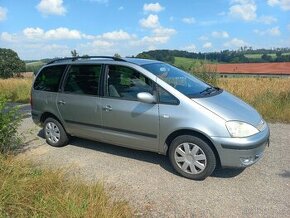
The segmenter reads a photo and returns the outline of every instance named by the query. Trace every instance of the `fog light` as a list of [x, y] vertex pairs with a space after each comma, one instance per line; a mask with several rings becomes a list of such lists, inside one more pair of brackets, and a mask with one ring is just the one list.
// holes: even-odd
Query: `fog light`
[[242, 157], [244, 158], [240, 158], [240, 160], [243, 166], [248, 166], [254, 163], [253, 159], [255, 158], [251, 157]]

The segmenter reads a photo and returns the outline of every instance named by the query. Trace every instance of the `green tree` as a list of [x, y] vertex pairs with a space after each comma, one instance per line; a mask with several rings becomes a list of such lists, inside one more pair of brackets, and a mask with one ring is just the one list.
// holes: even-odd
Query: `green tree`
[[273, 60], [272, 56], [267, 54], [263, 54], [261, 57], [261, 59], [267, 62], [272, 62]]
[[114, 56], [116, 58], [121, 58], [121, 55], [117, 53], [115, 53]]
[[71, 51], [72, 58], [73, 57], [78, 57], [79, 55], [75, 49]]
[[15, 76], [20, 76], [20, 73], [25, 71], [25, 63], [19, 58], [17, 53], [14, 51], [10, 49], [2, 48], [0, 48], [0, 78], [9, 78]]

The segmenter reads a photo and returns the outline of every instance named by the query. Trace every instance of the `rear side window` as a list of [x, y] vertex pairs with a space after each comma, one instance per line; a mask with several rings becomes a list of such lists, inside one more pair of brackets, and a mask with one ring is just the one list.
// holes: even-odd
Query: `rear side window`
[[68, 74], [64, 88], [64, 92], [69, 93], [79, 94], [96, 95], [98, 94], [99, 82], [101, 71], [101, 65], [74, 65], [69, 69]]
[[59, 66], [54, 66], [46, 67], [39, 73], [34, 83], [34, 89], [37, 90], [45, 91], [56, 92], [58, 91], [59, 84], [63, 73], [66, 67], [66, 65], [57, 65]]

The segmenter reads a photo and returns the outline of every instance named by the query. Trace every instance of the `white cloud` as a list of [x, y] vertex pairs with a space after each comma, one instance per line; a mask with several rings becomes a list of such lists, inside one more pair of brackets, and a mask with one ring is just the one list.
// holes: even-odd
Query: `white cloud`
[[271, 16], [262, 16], [258, 18], [258, 22], [266, 24], [268, 24], [268, 25], [273, 23], [278, 21], [277, 20], [275, 17]]
[[163, 7], [157, 2], [155, 3], [144, 4], [143, 9], [145, 12], [154, 12], [156, 13], [161, 11], [164, 10], [164, 7]]
[[153, 32], [156, 36], [170, 36], [176, 33], [176, 30], [171, 28], [157, 27], [159, 28], [154, 29]]
[[246, 42], [242, 40], [237, 38], [233, 38], [233, 39], [223, 44], [225, 47], [234, 48], [236, 48], [247, 45], [247, 44]]
[[206, 48], [207, 49], [212, 47], [212, 43], [211, 42], [207, 42], [203, 44], [203, 48]]
[[114, 45], [112, 42], [110, 42], [103, 40], [96, 40], [92, 42], [91, 45], [95, 47], [100, 47], [104, 48], [111, 47]]
[[146, 19], [144, 18], [139, 21], [142, 27], [147, 28], [155, 28], [161, 25], [159, 23], [159, 19], [158, 15], [154, 15], [150, 14]]
[[176, 32], [176, 30], [172, 28], [168, 28], [161, 26], [158, 21], [158, 27], [143, 30], [149, 33], [144, 36], [139, 38], [137, 35], [129, 33], [121, 29], [103, 33], [96, 35], [89, 35], [78, 30], [62, 27], [46, 30], [39, 27], [28, 27], [17, 33], [12, 33], [4, 32], [0, 33], [0, 47], [4, 45], [17, 51], [22, 58], [26, 59], [30, 59], [52, 57], [70, 56], [70, 51], [76, 49], [79, 54], [102, 55], [112, 55], [116, 53], [123, 55], [132, 55], [151, 48], [162, 48], [162, 45], [168, 42]]
[[217, 38], [229, 38], [229, 34], [225, 31], [214, 31], [210, 34], [214, 37]]
[[137, 39], [137, 37], [133, 40], [132, 40], [128, 43], [132, 46], [148, 46], [147, 49], [167, 43], [170, 39], [176, 32], [176, 30], [171, 28], [167, 28], [160, 26], [159, 27], [152, 29], [151, 33], [153, 34], [145, 36], [140, 39]]
[[65, 14], [67, 11], [65, 7], [63, 5], [63, 0], [41, 0], [39, 4], [35, 7], [44, 15], [65, 15]]
[[157, 27], [159, 28], [153, 29], [152, 33], [154, 33], [150, 36], [146, 36], [141, 39], [138, 43], [144, 44], [164, 44], [168, 42], [170, 40], [171, 36], [175, 34], [176, 32], [176, 30], [171, 28]]
[[255, 29], [254, 32], [255, 33], [262, 36], [266, 35], [271, 36], [280, 36], [281, 34], [279, 27], [277, 26], [278, 27], [269, 28], [271, 29], [261, 30]]
[[142, 38], [140, 42], [142, 43], [149, 44], [147, 43], [152, 44], [162, 44], [167, 43], [170, 38], [169, 36], [158, 36], [154, 35], [152, 36], [146, 36]]
[[204, 36], [200, 36], [198, 39], [202, 41], [204, 41], [208, 40], [208, 37], [203, 35]]
[[36, 27], [38, 28], [34, 28], [28, 27], [29, 28], [25, 28], [23, 31], [24, 36], [25, 36], [30, 39], [39, 39], [44, 37], [44, 30], [40, 28]]
[[286, 11], [290, 10], [290, 0], [269, 0], [267, 1], [268, 5], [273, 7], [275, 6], [279, 6], [282, 10]]
[[45, 39], [52, 40], [71, 39], [80, 39], [83, 37], [81, 33], [77, 30], [71, 30], [67, 28], [61, 27], [56, 29], [52, 29], [45, 32], [43, 29], [36, 27], [38, 28], [25, 28], [23, 31], [24, 36], [25, 36], [29, 39]]
[[7, 9], [3, 7], [0, 6], [0, 22], [5, 20], [7, 17]]
[[189, 44], [191, 45], [188, 45], [180, 49], [190, 52], [195, 52], [196, 50], [196, 46], [193, 44]]
[[110, 40], [128, 40], [133, 38], [134, 37], [132, 34], [132, 36], [128, 33], [124, 31], [121, 29], [122, 30], [115, 31], [104, 33], [102, 34], [102, 38]]
[[182, 19], [182, 22], [189, 24], [192, 24], [196, 22], [195, 18], [193, 17], [186, 17]]
[[114, 41], [123, 40], [127, 40], [132, 39], [136, 37], [134, 34], [130, 35], [130, 34], [122, 30], [122, 29], [110, 32], [103, 33], [102, 35], [88, 35], [80, 32], [80, 31], [63, 27], [58, 27], [60, 28], [53, 29], [46, 31], [38, 27], [34, 28], [30, 27], [23, 29], [23, 35], [27, 38], [37, 40], [35, 39], [42, 40], [54, 40], [73, 39], [77, 39], [98, 40], [110, 40]]
[[277, 36], [281, 35], [281, 33], [279, 27], [274, 27], [268, 30], [269, 34], [273, 36]]
[[50, 30], [46, 32], [45, 33], [45, 38], [50, 39], [80, 39], [82, 38], [81, 33], [77, 30], [71, 30], [67, 28], [61, 27], [59, 28]]
[[11, 34], [6, 32], [2, 32], [0, 38], [2, 41], [9, 42], [13, 42], [17, 40], [17, 36], [15, 34]]
[[257, 16], [256, 13], [257, 6], [253, 0], [234, 0], [230, 3], [232, 3], [232, 5], [229, 9], [229, 13], [228, 11], [229, 16], [233, 17], [234, 18], [241, 19], [246, 21], [250, 21], [255, 20]]

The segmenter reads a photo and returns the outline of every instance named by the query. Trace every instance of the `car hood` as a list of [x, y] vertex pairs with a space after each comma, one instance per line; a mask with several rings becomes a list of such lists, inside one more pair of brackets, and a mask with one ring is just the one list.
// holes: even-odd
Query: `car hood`
[[237, 120], [241, 121], [246, 122], [255, 126], [259, 124], [261, 121], [261, 117], [259, 113], [252, 107], [240, 99], [233, 95], [225, 91], [224, 91], [220, 93], [220, 94], [212, 96], [201, 98], [195, 98], [191, 100], [193, 100], [199, 104], [205, 107], [214, 113], [218, 115], [227, 121], [232, 120]]

